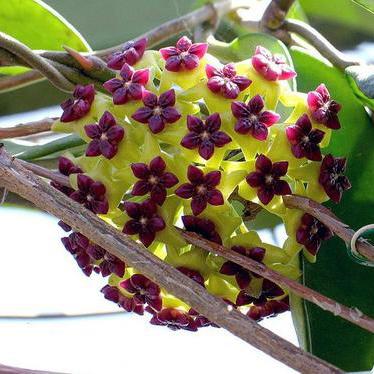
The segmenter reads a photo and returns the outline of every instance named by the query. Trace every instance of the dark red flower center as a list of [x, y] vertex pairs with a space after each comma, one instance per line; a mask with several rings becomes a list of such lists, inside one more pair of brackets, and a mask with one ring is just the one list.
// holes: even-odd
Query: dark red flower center
[[274, 195], [282, 195], [291, 194], [292, 192], [287, 182], [279, 178], [286, 175], [288, 168], [288, 161], [275, 162], [274, 165], [269, 158], [262, 154], [257, 157], [255, 165], [256, 171], [249, 174], [246, 178], [247, 183], [252, 187], [257, 189], [257, 195], [260, 201], [265, 205], [266, 205], [273, 199]]
[[124, 234], [133, 235], [138, 234], [139, 238], [143, 245], [147, 247], [154, 241], [157, 232], [162, 231], [166, 226], [164, 221], [162, 217], [157, 214], [157, 205], [151, 200], [147, 200], [141, 203], [127, 202], [124, 203], [124, 207], [127, 213], [131, 219], [127, 221], [123, 229]]
[[262, 141], [267, 139], [268, 133], [268, 128], [278, 121], [280, 117], [278, 114], [272, 111], [263, 111], [264, 105], [264, 101], [260, 95], [256, 95], [247, 103], [235, 101], [231, 105], [232, 114], [237, 120], [234, 127], [235, 131], [242, 135], [251, 134], [255, 138]]
[[346, 167], [346, 158], [333, 157], [330, 153], [324, 157], [321, 165], [319, 178], [319, 182], [323, 187], [327, 195], [336, 203], [340, 202], [343, 192], [351, 188], [351, 185], [348, 178], [344, 174]]
[[231, 141], [231, 137], [226, 134], [225, 132], [219, 131], [221, 124], [221, 119], [218, 113], [214, 113], [206, 118], [205, 123], [198, 117], [187, 115], [187, 126], [190, 132], [182, 139], [181, 144], [184, 148], [193, 149], [197, 148], [200, 156], [206, 160], [208, 160], [213, 156], [215, 147], [222, 147]]
[[132, 190], [132, 195], [137, 196], [143, 196], [149, 193], [152, 201], [159, 205], [163, 204], [166, 198], [168, 189], [176, 185], [179, 181], [177, 177], [172, 173], [165, 171], [166, 167], [165, 161], [159, 156], [158, 156], [151, 160], [149, 166], [143, 163], [135, 163], [131, 165], [132, 170], [135, 176], [141, 180], [136, 182]]
[[200, 214], [206, 207], [208, 203], [212, 205], [222, 205], [224, 201], [222, 193], [216, 188], [220, 182], [221, 178], [221, 171], [214, 171], [210, 172], [205, 175], [200, 169], [190, 164], [187, 175], [190, 183], [182, 184], [175, 192], [177, 196], [186, 199], [191, 199], [191, 208], [194, 215]]

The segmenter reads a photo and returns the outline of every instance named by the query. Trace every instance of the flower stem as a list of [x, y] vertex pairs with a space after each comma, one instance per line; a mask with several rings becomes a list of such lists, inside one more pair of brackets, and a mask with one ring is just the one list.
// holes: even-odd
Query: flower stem
[[43, 157], [54, 153], [72, 148], [85, 144], [85, 143], [82, 139], [75, 135], [68, 135], [40, 146], [30, 147], [32, 148], [14, 156], [22, 160], [31, 160], [38, 159]]

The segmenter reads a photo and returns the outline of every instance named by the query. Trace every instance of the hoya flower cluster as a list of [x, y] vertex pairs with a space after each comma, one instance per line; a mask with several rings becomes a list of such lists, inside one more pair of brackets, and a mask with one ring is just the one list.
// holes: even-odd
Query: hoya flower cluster
[[[78, 134], [87, 144], [85, 154], [76, 158], [68, 154], [60, 159], [59, 171], [70, 178], [71, 189], [53, 183], [55, 187], [127, 235], [140, 242], [151, 252], [256, 321], [289, 309], [287, 292], [275, 284], [228, 261], [189, 244], [179, 235], [177, 227], [196, 233], [209, 240], [264, 264], [286, 276], [295, 279], [300, 275], [296, 259], [301, 249], [310, 261], [314, 261], [322, 241], [332, 237], [331, 231], [313, 217], [298, 210], [286, 208], [281, 197], [288, 194], [304, 195], [321, 203], [330, 199], [338, 203], [350, 185], [345, 175], [346, 159], [322, 154], [333, 132], [340, 128], [338, 116], [340, 105], [331, 99], [328, 89], [322, 84], [308, 94], [292, 91], [289, 82], [297, 74], [283, 56], [275, 55], [260, 45], [247, 60], [223, 65], [209, 53], [206, 43], [193, 43], [184, 36], [174, 46], [155, 51], [146, 49], [146, 40], [129, 42], [109, 59], [108, 66], [116, 71], [116, 77], [102, 85], [106, 94], [96, 91], [92, 85], [77, 87], [72, 98], [62, 104], [63, 115], [54, 125], [54, 131]], [[109, 279], [102, 291], [105, 297], [125, 309], [139, 314], [150, 313], [151, 323], [177, 329], [195, 330], [212, 323], [132, 267], [128, 266], [62, 222], [61, 227], [70, 234], [61, 240], [86, 275], [96, 272]], [[259, 236], [235, 209], [233, 202], [238, 195], [243, 199], [254, 203], [283, 220], [288, 237], [283, 246], [279, 247], [262, 242]]]

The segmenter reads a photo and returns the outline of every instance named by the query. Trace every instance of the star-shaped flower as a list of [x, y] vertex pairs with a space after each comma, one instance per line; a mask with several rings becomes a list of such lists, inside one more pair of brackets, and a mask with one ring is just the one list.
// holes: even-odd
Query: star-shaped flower
[[266, 140], [268, 135], [268, 131], [267, 127], [271, 126], [279, 120], [280, 116], [276, 113], [272, 111], [263, 111], [264, 105], [264, 101], [260, 95], [256, 95], [247, 103], [236, 101], [231, 104], [232, 115], [237, 119], [234, 128], [236, 132], [243, 135], [250, 134], [255, 138], [261, 141]]
[[267, 301], [267, 299], [271, 299], [277, 297], [282, 296], [284, 293], [283, 289], [276, 284], [271, 281], [265, 278], [263, 281], [261, 293], [258, 297], [254, 297], [247, 292], [247, 290], [241, 290], [238, 295], [236, 301], [236, 305], [239, 306], [247, 305], [254, 302], [255, 305], [259, 305]]
[[149, 166], [144, 163], [133, 163], [131, 166], [133, 173], [141, 181], [136, 182], [131, 193], [135, 196], [143, 196], [148, 193], [150, 193], [151, 198], [156, 204], [161, 205], [164, 203], [167, 195], [167, 189], [176, 185], [179, 181], [177, 177], [172, 173], [165, 171], [166, 167], [165, 161], [159, 156], [158, 156], [151, 160]]
[[337, 113], [341, 110], [341, 105], [334, 100], [331, 100], [330, 94], [328, 90], [324, 84], [320, 84], [315, 91], [308, 92], [307, 100], [310, 111], [314, 120], [325, 125], [327, 127], [331, 129], [338, 129], [341, 127]]
[[[60, 173], [66, 176], [68, 176], [72, 174], [81, 173], [83, 172], [79, 167], [74, 164], [71, 160], [63, 156], [60, 156], [58, 162], [58, 169]], [[68, 196], [73, 192], [74, 192], [74, 189], [70, 187], [64, 186], [55, 181], [51, 181], [51, 186], [52, 186]]]
[[134, 70], [130, 65], [124, 64], [120, 72], [121, 79], [117, 78], [110, 79], [103, 84], [104, 88], [113, 95], [113, 103], [116, 105], [124, 104], [132, 100], [138, 100], [142, 99], [144, 87], [148, 82], [149, 78], [149, 69]]
[[205, 54], [209, 46], [205, 43], [195, 43], [193, 44], [189, 38], [184, 36], [178, 40], [175, 47], [169, 47], [160, 49], [160, 53], [166, 62], [165, 65], [166, 70], [173, 72], [177, 72], [185, 69], [188, 70], [192, 70], [196, 68], [199, 64], [200, 60]]
[[125, 133], [123, 127], [119, 126], [111, 113], [106, 110], [100, 119], [98, 124], [90, 124], [83, 127], [85, 131], [87, 136], [93, 140], [88, 144], [86, 151], [86, 156], [90, 157], [102, 155], [106, 158], [109, 159], [113, 158], [118, 152], [118, 145], [124, 137]]
[[273, 55], [270, 51], [265, 48], [261, 46], [257, 46], [255, 52], [254, 56], [252, 58], [252, 65], [257, 72], [262, 75], [265, 79], [270, 81], [283, 80], [287, 80], [296, 76], [296, 72], [288, 65], [284, 56], [277, 54]]
[[121, 294], [117, 287], [108, 285], [105, 285], [101, 290], [101, 291], [104, 295], [105, 299], [114, 302], [119, 306], [124, 308], [127, 312], [133, 312], [143, 316], [144, 313], [144, 306], [142, 303], [138, 303], [132, 298], [125, 297], [125, 296]]
[[194, 322], [197, 328], [207, 327], [210, 326], [212, 327], [219, 328], [219, 326], [209, 320], [204, 316], [198, 313], [198, 312], [191, 308], [188, 312], [188, 314], [194, 318]]
[[211, 220], [204, 218], [197, 217], [192, 215], [186, 215], [182, 217], [182, 221], [184, 225], [186, 231], [196, 233], [208, 240], [214, 242], [218, 244], [222, 244], [222, 240], [220, 236], [216, 230], [215, 224]]
[[247, 183], [252, 187], [257, 189], [257, 195], [260, 201], [265, 205], [266, 205], [273, 199], [274, 195], [282, 195], [291, 194], [292, 192], [287, 182], [279, 178], [286, 175], [288, 168], [288, 161], [282, 161], [273, 163], [269, 158], [262, 154], [257, 157], [255, 165], [256, 171], [249, 174], [246, 178]]
[[305, 213], [301, 219], [301, 223], [296, 233], [296, 239], [298, 243], [303, 245], [312, 255], [316, 255], [322, 243], [322, 241], [330, 239], [333, 235], [332, 231], [318, 220], [309, 214]]
[[129, 202], [125, 202], [124, 205], [126, 212], [131, 219], [127, 221], [123, 229], [123, 232], [128, 235], [133, 235], [138, 234], [141, 242], [147, 247], [154, 241], [157, 232], [162, 231], [166, 226], [162, 217], [157, 214], [157, 206], [152, 200], [147, 200], [141, 203]]
[[71, 122], [83, 118], [90, 110], [95, 97], [95, 90], [93, 84], [83, 86], [77, 85], [73, 93], [73, 98], [69, 98], [61, 104], [61, 108], [63, 109], [63, 113], [60, 118], [60, 122]]
[[250, 85], [252, 81], [244, 76], [240, 76], [236, 75], [236, 71], [235, 67], [233, 63], [229, 63], [221, 68], [216, 68], [211, 65], [207, 64], [205, 69], [208, 80], [207, 85], [212, 92], [217, 93], [228, 99], [236, 99], [241, 91], [245, 90]]
[[191, 149], [198, 148], [199, 155], [206, 160], [208, 160], [213, 156], [215, 147], [222, 147], [231, 141], [231, 138], [225, 132], [219, 131], [221, 124], [221, 119], [219, 113], [214, 113], [206, 118], [205, 123], [199, 118], [194, 116], [188, 115], [187, 118], [187, 126], [190, 131], [181, 141], [181, 145], [186, 148]]
[[190, 182], [181, 185], [175, 192], [177, 196], [186, 199], [192, 198], [191, 204], [191, 208], [194, 215], [200, 214], [206, 207], [208, 203], [215, 206], [224, 204], [223, 194], [216, 188], [219, 184], [221, 179], [221, 171], [214, 171], [210, 172], [205, 175], [200, 169], [191, 165], [188, 168], [187, 176]]
[[162, 300], [160, 294], [160, 287], [142, 274], [133, 274], [130, 278], [125, 280], [120, 283], [120, 286], [130, 293], [133, 294], [133, 298], [137, 303], [142, 304], [146, 303], [154, 309], [158, 311], [162, 309]]
[[339, 203], [342, 197], [343, 192], [351, 188], [350, 182], [347, 176], [343, 175], [346, 169], [346, 158], [334, 157], [330, 154], [329, 154], [324, 157], [321, 165], [319, 178], [319, 182], [323, 187], [326, 193], [334, 202]]
[[78, 265], [86, 276], [90, 276], [94, 267], [91, 262], [89, 255], [85, 252], [89, 244], [89, 239], [80, 233], [78, 232], [72, 232], [69, 236], [61, 239], [61, 241], [66, 249], [68, 251], [72, 254]]
[[159, 99], [154, 93], [147, 91], [144, 92], [142, 101], [145, 106], [137, 110], [132, 116], [133, 119], [137, 121], [148, 125], [152, 133], [156, 134], [160, 132], [164, 129], [166, 124], [171, 124], [180, 119], [181, 115], [174, 106], [176, 101], [175, 92], [173, 88], [159, 95]]
[[95, 261], [100, 261], [99, 267], [101, 272], [102, 276], [105, 277], [113, 273], [119, 277], [123, 277], [126, 267], [125, 263], [118, 258], [114, 256], [109, 253], [104, 249], [96, 244], [91, 243], [86, 250], [87, 254]]
[[106, 188], [101, 182], [95, 181], [91, 178], [83, 174], [79, 174], [77, 177], [78, 190], [73, 192], [70, 196], [73, 200], [84, 205], [88, 209], [97, 214], [107, 214], [109, 207], [108, 201], [106, 197]]
[[266, 317], [274, 317], [279, 314], [287, 311], [290, 309], [288, 299], [287, 297], [280, 300], [271, 300], [258, 303], [250, 307], [248, 313], [247, 311], [247, 316], [255, 321], [259, 321]]
[[157, 325], [161, 325], [166, 326], [172, 330], [176, 330], [183, 329], [191, 331], [197, 331], [197, 327], [192, 317], [189, 315], [177, 309], [173, 308], [164, 308], [163, 310], [154, 315], [150, 322], [152, 324]]
[[291, 144], [291, 150], [293, 154], [296, 158], [300, 158], [305, 157], [310, 160], [315, 161], [321, 161], [322, 159], [321, 151], [319, 145], [323, 138], [325, 133], [318, 129], [312, 129], [312, 125], [307, 114], [303, 114], [297, 121], [294, 125], [288, 126], [286, 129], [286, 134], [288, 139]]
[[[248, 287], [250, 283], [252, 276], [251, 272], [250, 272], [239, 265], [230, 261], [226, 261], [222, 266], [219, 273], [231, 276], [235, 276], [236, 281], [240, 289], [244, 289]], [[230, 249], [244, 256], [260, 262], [263, 260], [265, 253], [265, 249], [260, 247], [248, 248], [241, 246], [234, 246]]]
[[178, 267], [177, 269], [184, 274], [204, 287], [204, 279], [202, 275], [198, 271], [187, 268], [182, 266], [183, 267]]
[[143, 38], [136, 41], [129, 41], [123, 45], [122, 50], [114, 53], [110, 58], [107, 64], [109, 68], [117, 70], [121, 70], [124, 64], [134, 65], [141, 59], [145, 51], [147, 42], [147, 38]]

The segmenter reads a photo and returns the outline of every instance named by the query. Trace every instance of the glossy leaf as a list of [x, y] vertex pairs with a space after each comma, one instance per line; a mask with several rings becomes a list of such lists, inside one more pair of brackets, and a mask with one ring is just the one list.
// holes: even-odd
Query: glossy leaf
[[[326, 151], [338, 156], [345, 156], [349, 159], [347, 173], [353, 186], [351, 190], [346, 191], [340, 204], [328, 204], [336, 215], [353, 228], [357, 228], [373, 222], [374, 197], [372, 184], [374, 179], [374, 150], [372, 143], [374, 136], [374, 128], [363, 106], [353, 92], [344, 74], [329, 64], [314, 57], [298, 49], [292, 49], [291, 54], [298, 74], [298, 86], [301, 91], [308, 92], [322, 82], [326, 84], [333, 98], [342, 104], [343, 108], [339, 114], [342, 128], [334, 133], [331, 143]], [[374, 335], [307, 302], [303, 302], [303, 306], [297, 310], [305, 312], [303, 316], [298, 315], [298, 333], [307, 350], [347, 371], [370, 370], [374, 363]], [[304, 273], [303, 280], [306, 285], [348, 306], [356, 308], [374, 318], [374, 274], [373, 269], [356, 264], [348, 255], [345, 245], [340, 239], [335, 238], [323, 244], [315, 265], [303, 260]]]
[[372, 13], [374, 13], [374, 1], [372, 0], [353, 0], [353, 2], [361, 6], [367, 10]]
[[11, 153], [21, 159], [26, 160], [32, 160], [37, 159], [51, 155], [61, 151], [69, 150], [82, 145], [86, 143], [79, 137], [75, 135], [68, 135], [52, 141], [42, 145], [29, 146], [19, 151], [16, 147]]
[[363, 103], [369, 107], [369, 108], [374, 109], [374, 65], [359, 65], [357, 66], [350, 66], [345, 70], [348, 80], [350, 83], [353, 90]]
[[299, 1], [298, 0], [294, 2], [287, 14], [287, 17], [285, 18], [289, 18], [299, 20], [307, 23], [308, 21], [307, 17]]
[[[10, 35], [33, 49], [58, 50], [62, 50], [64, 45], [68, 46], [79, 51], [89, 51], [90, 47], [77, 30], [59, 14], [43, 2], [39, 0], [2, 0], [0, 3], [0, 31]], [[0, 69], [0, 73], [12, 75], [24, 72], [27, 69], [18, 67], [10, 67]]]
[[8, 152], [12, 155], [19, 154], [23, 152], [25, 152], [32, 148], [32, 145], [28, 145], [20, 144], [15, 140], [2, 140], [1, 142], [5, 147], [7, 151]]
[[[328, 30], [329, 23], [336, 31], [333, 39], [341, 41], [345, 45], [349, 42], [355, 41], [355, 31], [360, 31], [371, 37], [374, 31], [374, 22], [372, 22], [372, 14], [368, 13], [364, 8], [356, 4], [351, 0], [330, 0], [326, 1], [306, 0], [299, 0], [301, 5], [307, 16], [317, 21], [318, 19], [319, 31], [323, 33]], [[345, 30], [349, 30], [351, 32], [342, 32]]]

